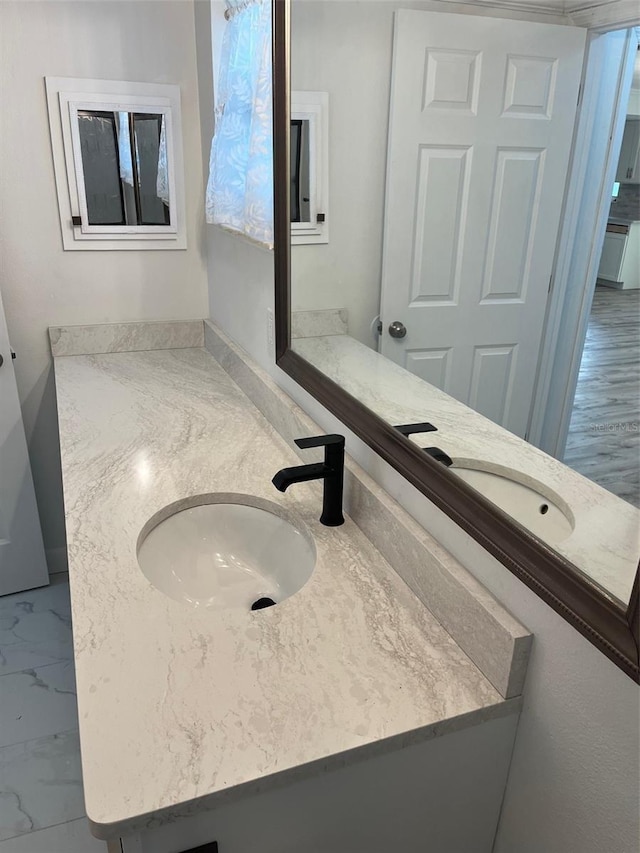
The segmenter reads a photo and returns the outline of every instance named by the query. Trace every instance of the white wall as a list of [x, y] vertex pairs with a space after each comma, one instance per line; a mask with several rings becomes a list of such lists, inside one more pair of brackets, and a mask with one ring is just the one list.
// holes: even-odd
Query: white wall
[[[0, 66], [2, 98], [0, 145], [1, 252], [2, 292], [12, 346], [17, 351], [16, 372], [46, 548], [51, 564], [64, 561], [64, 528], [53, 376], [46, 331], [49, 325], [201, 317], [206, 309], [206, 270], [203, 245], [204, 191], [195, 51], [194, 6], [186, 0], [153, 0], [112, 2], [100, 0], [25, 2], [0, 2]], [[188, 250], [182, 251], [63, 252], [50, 143], [44, 82], [45, 75], [179, 84], [181, 88], [186, 189]]]
[[403, 4], [392, 2], [368, 3], [365, 13], [362, 4], [351, 2], [332, 3], [307, 1], [292, 3], [291, 89], [306, 91], [325, 91], [329, 93], [329, 244], [292, 246], [292, 310], [343, 308], [348, 310], [349, 333], [363, 343], [375, 347], [376, 341], [370, 330], [370, 324], [379, 311], [387, 137], [391, 66], [393, 10]]

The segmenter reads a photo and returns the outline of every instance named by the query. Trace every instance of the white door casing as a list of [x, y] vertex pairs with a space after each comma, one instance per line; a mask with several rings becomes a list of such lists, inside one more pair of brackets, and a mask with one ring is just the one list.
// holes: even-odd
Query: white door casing
[[48, 584], [49, 580], [36, 501], [12, 359], [2, 301], [0, 295], [0, 353], [2, 360], [0, 367], [0, 596]]
[[[524, 437], [530, 411], [573, 134], [586, 32], [573, 27], [400, 9], [395, 17], [381, 295], [381, 353], [512, 431]], [[397, 320], [407, 328], [406, 338], [391, 338], [387, 326]]]

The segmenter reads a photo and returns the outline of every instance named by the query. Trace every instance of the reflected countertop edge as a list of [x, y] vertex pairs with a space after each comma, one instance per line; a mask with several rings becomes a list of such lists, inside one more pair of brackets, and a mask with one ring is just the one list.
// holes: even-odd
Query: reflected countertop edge
[[[436, 444], [455, 461], [480, 461], [488, 471], [510, 469], [518, 473], [521, 483], [542, 483], [570, 510], [574, 521], [574, 531], [564, 540], [553, 544], [554, 549], [568, 559], [585, 575], [622, 602], [628, 603], [640, 553], [640, 510], [579, 474], [557, 460], [347, 335], [298, 339], [292, 343], [295, 351], [389, 423], [433, 422], [438, 431], [429, 434], [430, 444]], [[419, 442], [423, 435], [411, 438]]]

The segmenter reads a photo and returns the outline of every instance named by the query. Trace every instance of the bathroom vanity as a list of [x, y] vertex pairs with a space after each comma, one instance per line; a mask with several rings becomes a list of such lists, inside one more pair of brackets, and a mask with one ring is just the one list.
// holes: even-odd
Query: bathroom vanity
[[[218, 842], [220, 853], [421, 850], [430, 844], [440, 853], [491, 851], [516, 728], [530, 639], [528, 632], [437, 546], [407, 539], [402, 570], [433, 575], [433, 613], [401, 577], [348, 514], [342, 527], [320, 525], [321, 484], [299, 483], [281, 495], [270, 482], [277, 471], [301, 460], [205, 347], [202, 321], [51, 329], [60, 427], [85, 802], [92, 832], [123, 853], [178, 853]], [[249, 599], [182, 595], [177, 582], [172, 593], [149, 581], [138, 562], [138, 550], [159, 518], [218, 500], [257, 507], [283, 518], [311, 543], [314, 565], [302, 587], [273, 607], [251, 612]], [[398, 541], [411, 523], [382, 491], [368, 483], [370, 514], [383, 505], [394, 515]], [[255, 385], [256, 370], [217, 337], [217, 357], [230, 361]], [[284, 432], [297, 407], [278, 391], [279, 431]], [[356, 494], [357, 467], [348, 461], [350, 492]]]

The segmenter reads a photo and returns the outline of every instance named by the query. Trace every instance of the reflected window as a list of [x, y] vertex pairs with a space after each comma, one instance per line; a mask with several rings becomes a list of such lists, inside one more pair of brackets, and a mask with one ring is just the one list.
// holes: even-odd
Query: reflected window
[[290, 145], [291, 161], [291, 222], [311, 222], [311, 202], [310, 166], [309, 121], [301, 119], [291, 119], [291, 141]]
[[293, 91], [291, 96], [290, 143], [290, 209], [292, 245], [319, 243], [327, 243], [329, 238], [328, 221], [328, 94], [324, 92], [309, 92]]

